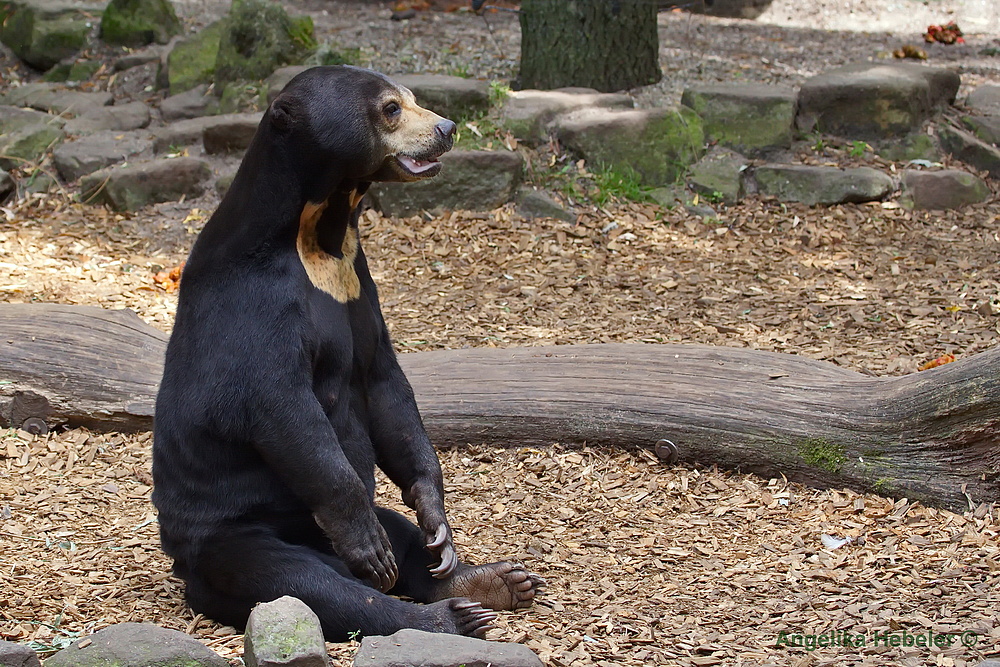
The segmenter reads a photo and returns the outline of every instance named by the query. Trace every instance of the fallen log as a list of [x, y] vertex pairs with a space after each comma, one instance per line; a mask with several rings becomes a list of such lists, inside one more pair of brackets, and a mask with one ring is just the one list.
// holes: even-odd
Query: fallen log
[[[413, 387], [429, 434], [440, 448], [479, 442], [512, 446], [544, 446], [554, 442], [650, 448], [662, 438], [673, 442], [680, 461], [787, 478], [820, 487], [846, 487], [961, 509], [975, 503], [996, 501], [1000, 487], [1000, 348], [931, 370], [901, 377], [876, 378], [803, 357], [734, 348], [687, 345], [613, 345], [451, 350], [400, 355], [400, 361]], [[0, 306], [0, 423], [19, 427], [28, 419], [108, 430], [146, 430], [151, 428], [154, 398], [167, 336], [143, 323], [132, 313], [80, 306], [11, 304]]]

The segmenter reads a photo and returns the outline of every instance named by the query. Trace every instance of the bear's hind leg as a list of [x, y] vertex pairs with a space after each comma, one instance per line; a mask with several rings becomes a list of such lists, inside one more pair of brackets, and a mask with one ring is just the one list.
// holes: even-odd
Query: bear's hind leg
[[187, 581], [187, 599], [192, 609], [222, 623], [243, 629], [254, 605], [288, 595], [301, 599], [318, 615], [327, 641], [345, 641], [355, 636], [388, 635], [405, 628], [482, 637], [496, 615], [476, 602], [454, 596], [431, 605], [414, 604], [383, 594], [347, 574], [346, 566], [334, 557], [305, 546], [286, 543], [265, 527], [233, 529], [217, 536], [203, 548], [197, 564], [189, 570], [178, 566], [177, 573]]

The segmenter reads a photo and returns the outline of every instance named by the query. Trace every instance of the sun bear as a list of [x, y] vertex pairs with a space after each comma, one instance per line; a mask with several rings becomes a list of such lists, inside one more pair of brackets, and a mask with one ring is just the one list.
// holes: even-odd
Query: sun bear
[[[505, 562], [474, 566], [458, 561], [445, 511], [442, 470], [419, 416], [412, 389], [398, 365], [360, 242], [358, 223], [362, 197], [372, 181], [413, 181], [434, 176], [442, 168], [438, 158], [452, 147], [456, 124], [418, 106], [411, 92], [377, 72], [345, 66], [312, 68], [295, 77], [267, 109], [230, 189], [197, 238], [183, 272], [176, 317], [156, 406], [153, 453], [154, 503], [158, 511], [162, 548], [174, 561], [174, 573], [186, 582], [186, 598], [193, 611], [242, 629], [254, 604], [288, 595], [302, 599], [318, 614], [328, 641], [343, 641], [355, 635], [387, 635], [404, 628], [482, 636], [499, 611], [528, 607], [544, 582], [521, 566]], [[415, 511], [417, 524], [374, 503], [375, 465], [401, 490], [404, 502]]]

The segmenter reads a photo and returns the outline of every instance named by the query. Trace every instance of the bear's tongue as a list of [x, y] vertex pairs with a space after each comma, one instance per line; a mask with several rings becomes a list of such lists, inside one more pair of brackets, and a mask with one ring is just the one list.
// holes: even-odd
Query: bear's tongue
[[397, 158], [407, 169], [413, 173], [421, 173], [431, 168], [437, 161], [426, 161], [414, 159], [408, 156], [401, 155]]

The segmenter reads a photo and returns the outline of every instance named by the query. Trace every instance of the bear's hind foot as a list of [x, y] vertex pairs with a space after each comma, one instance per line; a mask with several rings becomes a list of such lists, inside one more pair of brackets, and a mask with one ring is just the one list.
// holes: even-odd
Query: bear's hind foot
[[460, 564], [452, 576], [441, 582], [437, 592], [436, 599], [455, 597], [464, 597], [479, 603], [486, 608], [494, 610], [515, 610], [530, 607], [535, 596], [544, 590], [545, 582], [539, 575], [528, 571], [521, 565], [508, 562], [499, 562], [477, 566]]

